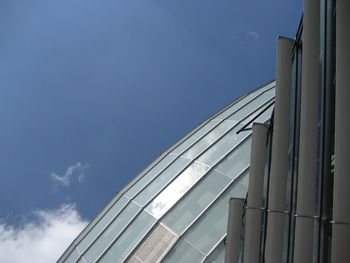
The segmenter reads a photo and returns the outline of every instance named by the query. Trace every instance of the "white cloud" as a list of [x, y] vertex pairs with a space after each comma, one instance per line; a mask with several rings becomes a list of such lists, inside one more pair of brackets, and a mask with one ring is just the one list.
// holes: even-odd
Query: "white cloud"
[[87, 164], [82, 164], [81, 162], [77, 162], [77, 163], [67, 168], [64, 174], [63, 175], [59, 175], [55, 173], [52, 172], [51, 175], [54, 180], [60, 184], [64, 186], [69, 186], [71, 182], [72, 177], [75, 176], [77, 177], [79, 183], [83, 182], [83, 181], [85, 177], [85, 170], [90, 166]]
[[72, 243], [74, 239], [88, 223], [81, 218], [74, 205], [69, 205], [65, 204], [56, 210], [42, 211], [44, 210], [36, 211], [35, 213], [37, 221], [27, 222], [18, 227], [12, 226], [5, 223], [0, 223], [0, 263], [20, 263], [25, 262], [46, 263], [55, 262], [63, 253], [68, 246]]
[[248, 31], [248, 36], [253, 39], [257, 40], [259, 37], [258, 33], [255, 31]]

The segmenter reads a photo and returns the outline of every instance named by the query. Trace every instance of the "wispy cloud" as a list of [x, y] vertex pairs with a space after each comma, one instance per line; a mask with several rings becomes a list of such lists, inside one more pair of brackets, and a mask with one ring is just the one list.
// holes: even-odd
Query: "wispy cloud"
[[63, 204], [59, 209], [53, 210], [40, 210], [34, 212], [36, 217], [35, 221], [26, 222], [19, 226], [14, 226], [4, 223], [0, 223], [0, 262], [7, 263], [30, 262], [43, 263], [52, 262], [56, 262], [60, 256], [87, 224], [87, 221], [83, 220], [77, 211], [74, 205]]
[[248, 30], [248, 36], [253, 39], [256, 40], [259, 38], [259, 34], [255, 31], [250, 30], [249, 32]]
[[58, 183], [64, 186], [69, 186], [71, 182], [72, 177], [77, 177], [78, 182], [82, 183], [85, 177], [85, 170], [90, 167], [89, 166], [88, 164], [82, 164], [81, 162], [77, 162], [77, 163], [67, 168], [64, 174], [60, 175], [57, 174], [53, 172], [51, 174], [52, 178]]

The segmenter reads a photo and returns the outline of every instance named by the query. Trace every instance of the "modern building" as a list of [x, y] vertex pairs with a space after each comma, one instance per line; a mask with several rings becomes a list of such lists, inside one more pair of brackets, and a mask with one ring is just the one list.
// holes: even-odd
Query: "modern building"
[[303, 17], [294, 38], [277, 37], [277, 50], [276, 81], [271, 82], [240, 98], [200, 125], [158, 158], [122, 190], [82, 232], [60, 258], [58, 262], [232, 262], [264, 262], [268, 263], [281, 262], [328, 262], [337, 263], [350, 262], [350, 175], [348, 171], [350, 142], [350, 84], [350, 0], [305, 0]]

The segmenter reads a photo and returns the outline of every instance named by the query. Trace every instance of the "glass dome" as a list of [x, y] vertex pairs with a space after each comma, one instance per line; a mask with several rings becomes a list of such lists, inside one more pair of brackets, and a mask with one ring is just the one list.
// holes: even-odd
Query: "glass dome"
[[268, 122], [272, 112], [275, 90], [275, 82], [271, 82], [238, 99], [203, 123], [164, 153], [116, 195], [113, 199], [102, 211], [81, 233], [61, 257], [58, 262], [153, 262], [224, 262], [229, 197], [245, 197], [248, 188], [251, 135], [251, 122]]

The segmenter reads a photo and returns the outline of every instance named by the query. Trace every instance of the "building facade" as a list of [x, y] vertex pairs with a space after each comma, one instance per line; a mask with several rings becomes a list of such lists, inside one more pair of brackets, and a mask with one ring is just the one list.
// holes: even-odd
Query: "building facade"
[[350, 146], [350, 125], [349, 121], [350, 77], [350, 1], [338, 0], [305, 0], [303, 17], [295, 39], [279, 37], [277, 41], [276, 92], [274, 112], [270, 126], [254, 124], [249, 188], [246, 200], [236, 199], [231, 200], [231, 211], [241, 211], [241, 217], [231, 215], [226, 252], [226, 262], [293, 262], [297, 263], [322, 262], [343, 263], [350, 261], [350, 174], [347, 169], [350, 159], [347, 150]]
[[277, 42], [276, 80], [266, 84], [229, 105], [199, 126], [164, 153], [116, 195], [113, 199], [76, 239], [57, 262], [234, 262], [279, 262], [324, 262], [341, 263], [350, 262], [350, 175], [348, 171], [350, 142], [350, 102], [350, 4], [350, 0], [305, 0], [303, 16], [295, 38], [278, 37]]

